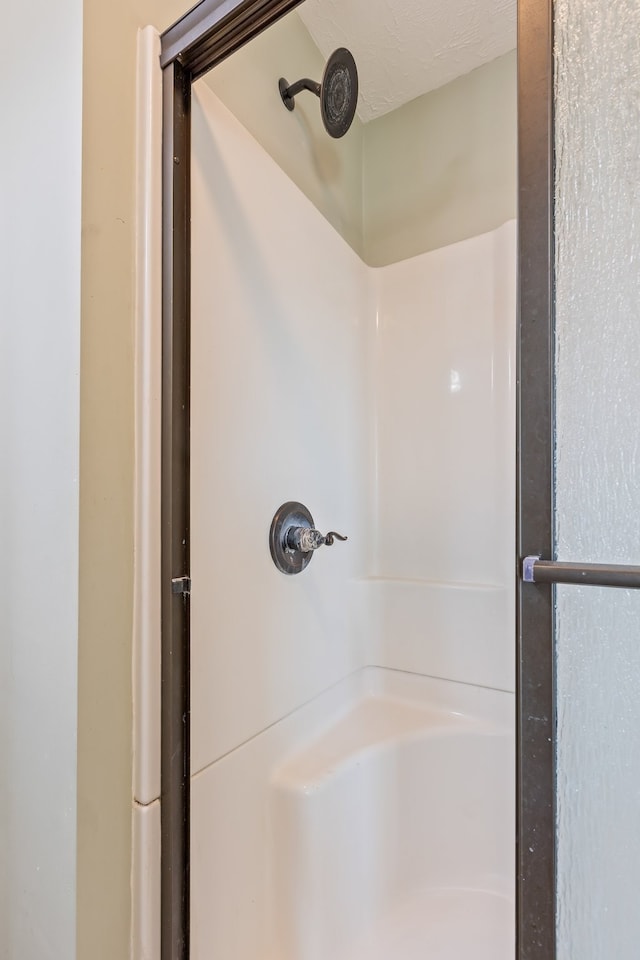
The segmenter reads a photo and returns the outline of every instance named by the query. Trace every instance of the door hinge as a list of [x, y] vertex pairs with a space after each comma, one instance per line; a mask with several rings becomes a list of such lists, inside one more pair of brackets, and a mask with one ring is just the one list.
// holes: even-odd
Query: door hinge
[[172, 579], [172, 594], [180, 594], [189, 596], [191, 592], [191, 580], [188, 576], [181, 577]]

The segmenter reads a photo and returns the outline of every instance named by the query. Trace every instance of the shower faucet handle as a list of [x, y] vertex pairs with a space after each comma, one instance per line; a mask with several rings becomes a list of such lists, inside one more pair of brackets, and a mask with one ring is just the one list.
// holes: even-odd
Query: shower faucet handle
[[273, 517], [269, 534], [269, 546], [272, 560], [279, 571], [287, 575], [293, 575], [302, 572], [309, 564], [317, 549], [324, 545], [332, 546], [336, 540], [346, 541], [347, 537], [330, 530], [325, 536], [315, 528], [314, 518], [304, 504], [297, 501], [288, 501], [280, 506]]
[[334, 544], [334, 540], [336, 539], [343, 542], [348, 540], [348, 537], [333, 531], [329, 531], [324, 538], [326, 546], [331, 546]]
[[333, 546], [335, 539], [345, 542], [348, 538], [331, 530], [324, 536], [316, 529], [312, 527], [300, 526], [293, 526], [288, 529], [286, 535], [286, 547], [290, 550], [297, 550], [303, 553], [314, 551], [324, 545], [329, 546]]

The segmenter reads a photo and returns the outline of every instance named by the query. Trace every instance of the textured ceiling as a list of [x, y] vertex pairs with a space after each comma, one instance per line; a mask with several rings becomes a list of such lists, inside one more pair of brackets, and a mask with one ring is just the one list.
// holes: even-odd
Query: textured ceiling
[[360, 89], [358, 114], [365, 123], [390, 111], [426, 92], [440, 86], [513, 49], [516, 44], [516, 0], [306, 0], [299, 9], [303, 21], [325, 58], [338, 46], [346, 46], [352, 51], [358, 66]]

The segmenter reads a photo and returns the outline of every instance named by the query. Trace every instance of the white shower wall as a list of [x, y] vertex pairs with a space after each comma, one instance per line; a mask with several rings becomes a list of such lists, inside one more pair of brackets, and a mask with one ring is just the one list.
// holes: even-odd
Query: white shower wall
[[[385, 268], [369, 269], [204, 83], [196, 85], [193, 101], [191, 491], [192, 952], [195, 959], [212, 955], [256, 958], [273, 935], [275, 851], [268, 816], [272, 771], [348, 710], [369, 682], [366, 667], [381, 667], [513, 690], [513, 530], [515, 262], [515, 225]], [[305, 501], [321, 530], [334, 529], [349, 536], [348, 542], [320, 551], [303, 575], [285, 578], [272, 564], [267, 534], [275, 509], [288, 498]], [[138, 724], [137, 757], [157, 748], [153, 709], [138, 705], [150, 715]], [[157, 875], [158, 860], [140, 832], [139, 875]], [[155, 775], [139, 799], [148, 804], [160, 794]], [[153, 661], [156, 655], [150, 644], [141, 648], [140, 672]], [[512, 696], [504, 693], [503, 711], [512, 712]]]
[[371, 636], [376, 664], [507, 690], [514, 689], [515, 385], [516, 230], [512, 220], [497, 230], [375, 271], [377, 314], [374, 355], [376, 457], [374, 578], [368, 587], [375, 614]]
[[[191, 561], [192, 565], [192, 771], [199, 770], [252, 737], [366, 663], [367, 638], [355, 616], [353, 582], [366, 575], [372, 512], [368, 464], [370, 443], [366, 415], [371, 278], [366, 266], [300, 191], [204, 84], [199, 84], [193, 106], [192, 219]], [[287, 499], [305, 502], [319, 527], [345, 533], [349, 541], [321, 551], [305, 575], [289, 578], [276, 571], [268, 550], [268, 530], [275, 511]]]
[[[192, 300], [192, 771], [200, 770], [366, 663], [511, 690], [513, 686], [513, 492], [514, 432], [515, 230], [512, 222], [497, 231], [384, 268], [369, 269], [207, 87], [200, 84], [193, 104]], [[349, 541], [321, 551], [304, 575], [287, 579], [275, 569], [268, 552], [267, 531], [276, 507], [289, 498], [307, 503], [320, 527], [347, 533]]]

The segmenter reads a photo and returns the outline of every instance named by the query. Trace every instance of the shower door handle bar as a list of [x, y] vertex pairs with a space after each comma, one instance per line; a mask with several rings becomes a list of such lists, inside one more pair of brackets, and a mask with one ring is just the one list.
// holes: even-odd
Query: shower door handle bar
[[578, 563], [543, 560], [537, 556], [527, 556], [522, 563], [522, 580], [527, 583], [551, 583], [634, 589], [640, 589], [640, 566], [620, 564], [608, 564]]

